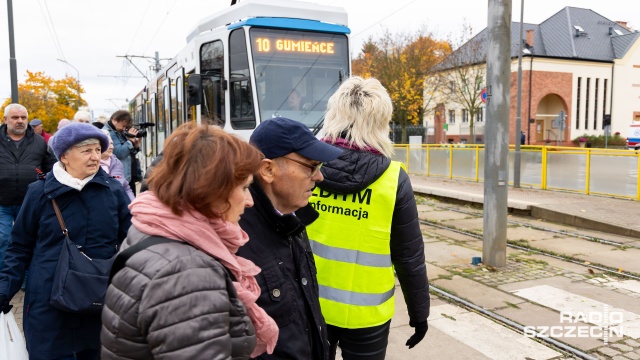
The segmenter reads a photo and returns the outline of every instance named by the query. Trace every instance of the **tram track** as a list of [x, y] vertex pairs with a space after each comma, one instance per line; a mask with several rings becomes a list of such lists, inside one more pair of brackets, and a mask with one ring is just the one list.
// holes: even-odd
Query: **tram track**
[[[605, 275], [604, 278], [615, 277], [617, 281], [629, 279], [640, 280], [637, 268], [623, 270], [617, 266], [614, 255], [597, 256], [602, 252], [631, 249], [632, 253], [624, 255], [628, 262], [629, 255], [635, 255], [640, 246], [634, 239], [622, 236], [613, 238], [604, 233], [572, 228], [568, 226], [555, 226], [552, 221], [548, 224], [542, 223], [534, 218], [516, 217], [512, 215], [506, 222], [513, 240], [507, 240], [507, 247], [528, 254], [555, 259], [553, 265], [565, 268], [560, 262], [567, 264], [566, 268], [574, 268], [573, 272], [580, 273], [576, 266], [585, 269], [584, 279]], [[421, 203], [429, 208], [423, 211], [448, 211], [466, 215], [464, 216], [443, 213], [434, 220], [423, 219], [424, 213], [419, 221], [426, 240], [431, 236], [444, 242], [477, 250], [482, 244], [483, 238], [481, 221], [484, 215], [481, 209], [473, 208], [463, 205], [459, 208], [454, 204], [442, 204], [430, 201]], [[504, 315], [512, 312], [501, 310], [500, 306], [491, 305], [486, 309], [481, 305], [475, 304], [475, 297], [468, 295], [474, 292], [462, 291], [464, 297], [459, 297], [457, 293], [462, 282], [452, 283], [451, 291], [448, 284], [451, 279], [444, 275], [441, 281], [432, 282], [431, 289], [432, 295], [470, 312], [483, 316], [501, 326], [521, 334], [525, 333], [525, 327], [520, 321], [525, 318], [521, 314], [513, 317]], [[601, 351], [566, 340], [563, 336], [555, 337], [548, 333], [529, 332], [527, 327], [527, 333], [536, 341], [563, 354], [560, 358], [601, 359]], [[496, 274], [497, 283], [502, 285], [504, 279], [510, 278], [514, 268], [510, 268], [504, 275]], [[468, 269], [460, 270], [460, 266], [456, 266], [454, 274], [471, 279], [476, 277], [466, 274]], [[489, 266], [481, 265], [483, 271], [502, 271]], [[496, 287], [496, 282], [486, 282], [482, 280], [478, 283], [491, 287]], [[565, 237], [572, 246], [558, 246]], [[514, 276], [507, 283], [523, 280]], [[538, 279], [535, 274], [524, 280]], [[595, 255], [585, 259], [585, 254], [579, 252]], [[459, 264], [455, 260], [451, 264]], [[538, 257], [536, 261], [544, 260]], [[469, 264], [468, 267], [477, 268]]]
[[[577, 259], [567, 255], [563, 255], [530, 246], [525, 246], [517, 244], [512, 241], [507, 241], [507, 246], [511, 248], [534, 253], [582, 266], [588, 268], [597, 270], [620, 277], [625, 277], [629, 279], [640, 280], [640, 275], [634, 273], [611, 267], [606, 265], [590, 263], [583, 260]], [[482, 241], [483, 239], [482, 235], [458, 229], [454, 227], [444, 225], [426, 220], [420, 219], [420, 224], [454, 232], [463, 235]]]
[[[462, 307], [480, 314], [489, 318], [493, 321], [507, 328], [524, 333], [524, 326], [500, 315], [447, 292], [432, 284], [430, 286], [430, 290], [438, 296], [445, 299], [450, 302], [454, 303], [458, 306]], [[545, 344], [545, 345], [558, 350], [566, 354], [570, 354], [581, 359], [590, 360], [596, 360], [598, 359], [586, 353], [579, 349], [566, 344], [548, 336], [543, 336], [539, 333], [536, 332], [534, 336], [536, 340]]]
[[[508, 224], [516, 225], [525, 227], [536, 230], [548, 232], [571, 237], [583, 239], [589, 241], [615, 246], [622, 248], [631, 248], [640, 249], [640, 247], [619, 242], [607, 239], [562, 230], [547, 228], [540, 226], [529, 224], [529, 223], [511, 220], [507, 220]], [[430, 206], [441, 209], [465, 214], [482, 218], [483, 214], [480, 212], [465, 211], [457, 208], [440, 206], [439, 205], [431, 204]]]
[[[613, 268], [605, 265], [590, 263], [583, 260], [533, 247], [523, 245], [513, 241], [507, 241], [507, 247], [552, 258], [609, 274], [630, 279], [640, 280], [640, 275], [634, 273]], [[444, 289], [432, 284], [430, 286], [433, 294], [451, 303], [484, 316], [501, 325], [514, 331], [524, 333], [524, 326], [499, 314], [468, 301], [448, 292]], [[509, 219], [509, 224], [565, 236], [569, 236], [602, 244], [622, 248], [638, 248], [617, 241], [574, 233], [568, 231], [548, 228]], [[577, 358], [591, 360], [597, 358], [577, 348], [550, 336], [535, 332], [535, 340], [566, 355]], [[473, 239], [483, 241], [483, 235], [431, 221], [419, 219], [421, 225], [435, 229], [447, 230]], [[428, 204], [435, 208], [462, 213], [478, 218], [484, 215], [481, 213], [462, 210], [450, 207], [445, 207], [432, 204]], [[431, 233], [442, 237], [442, 233], [425, 230]]]

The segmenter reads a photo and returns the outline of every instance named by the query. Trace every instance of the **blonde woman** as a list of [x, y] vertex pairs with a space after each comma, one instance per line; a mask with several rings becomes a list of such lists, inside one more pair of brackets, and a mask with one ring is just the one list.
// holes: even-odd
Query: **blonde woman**
[[307, 228], [316, 261], [322, 311], [326, 321], [331, 349], [331, 359], [335, 358], [336, 347], [340, 346], [343, 359], [385, 359], [390, 323], [394, 310], [394, 269], [400, 283], [409, 314], [411, 326], [415, 328], [415, 333], [405, 344], [411, 349], [426, 336], [429, 311], [429, 295], [422, 235], [419, 226], [416, 205], [409, 177], [400, 163], [390, 160], [393, 150], [389, 135], [389, 124], [392, 114], [392, 102], [387, 92], [377, 79], [353, 76], [345, 81], [329, 100], [324, 123], [324, 141], [345, 150], [338, 159], [327, 162], [321, 169], [324, 180], [318, 184], [311, 201], [321, 217]]

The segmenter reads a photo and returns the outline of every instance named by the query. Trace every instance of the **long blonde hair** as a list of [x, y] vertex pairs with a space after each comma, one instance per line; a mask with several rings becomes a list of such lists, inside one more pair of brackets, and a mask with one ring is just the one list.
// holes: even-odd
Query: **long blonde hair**
[[364, 79], [358, 76], [350, 76], [329, 99], [325, 116], [323, 130], [325, 138], [333, 142], [339, 138], [344, 138], [351, 144], [361, 148], [369, 146], [375, 149], [389, 158], [393, 153], [393, 145], [389, 137], [389, 123], [392, 117], [393, 107], [391, 99], [386, 90], [378, 80], [374, 78]]

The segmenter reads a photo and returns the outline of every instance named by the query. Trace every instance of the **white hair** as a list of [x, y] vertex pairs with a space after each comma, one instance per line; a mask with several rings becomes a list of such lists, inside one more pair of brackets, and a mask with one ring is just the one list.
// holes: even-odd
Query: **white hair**
[[17, 109], [26, 111], [28, 117], [28, 112], [26, 108], [22, 105], [17, 103], [13, 103], [8, 105], [4, 108], [4, 117], [7, 117], [12, 109], [16, 108]]
[[392, 101], [387, 91], [377, 79], [373, 78], [364, 79], [358, 76], [352, 76], [343, 82], [336, 92], [329, 98], [323, 128], [324, 136], [330, 141], [334, 141], [339, 138], [343, 138], [350, 143], [362, 148], [369, 146], [375, 149], [389, 158], [393, 153], [393, 145], [389, 137], [390, 125], [393, 109]]
[[91, 122], [91, 115], [88, 111], [82, 110], [80, 110], [75, 113], [75, 114], [72, 121], [75, 122], [80, 122], [80, 120], [85, 120], [89, 122]]
[[68, 154], [73, 148], [80, 147], [87, 145], [100, 144], [100, 143], [99, 139], [95, 138], [88, 138], [72, 146], [63, 153], [63, 155], [68, 155]]

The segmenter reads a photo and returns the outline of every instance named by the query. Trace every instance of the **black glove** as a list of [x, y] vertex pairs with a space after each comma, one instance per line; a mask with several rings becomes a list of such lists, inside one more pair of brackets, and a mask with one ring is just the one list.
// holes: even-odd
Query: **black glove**
[[415, 328], [415, 333], [407, 340], [406, 345], [411, 349], [416, 345], [424, 338], [426, 334], [428, 329], [428, 325], [426, 320], [422, 322], [415, 322], [411, 320], [409, 324], [410, 326]]
[[10, 304], [10, 299], [5, 295], [0, 295], [0, 311], [1, 311], [5, 314], [6, 314], [12, 310], [13, 305]]

